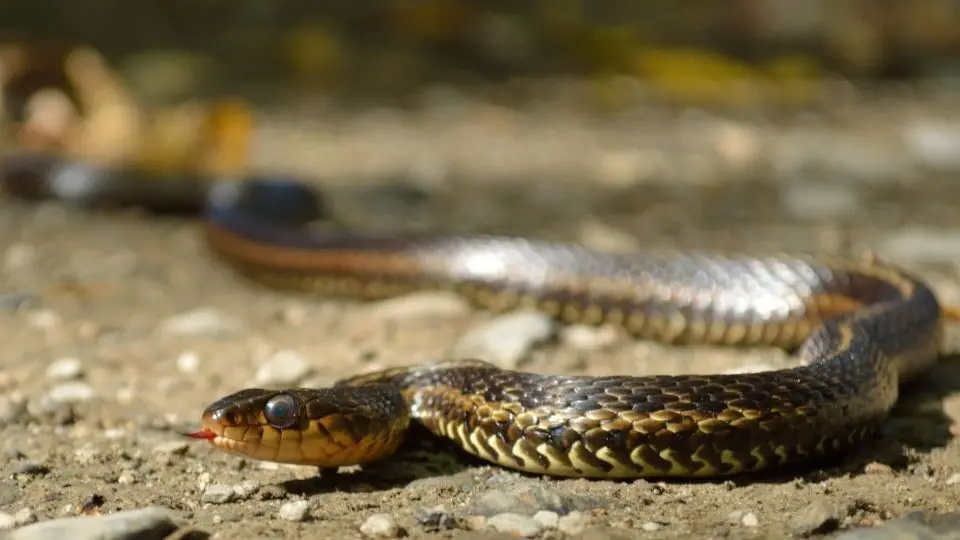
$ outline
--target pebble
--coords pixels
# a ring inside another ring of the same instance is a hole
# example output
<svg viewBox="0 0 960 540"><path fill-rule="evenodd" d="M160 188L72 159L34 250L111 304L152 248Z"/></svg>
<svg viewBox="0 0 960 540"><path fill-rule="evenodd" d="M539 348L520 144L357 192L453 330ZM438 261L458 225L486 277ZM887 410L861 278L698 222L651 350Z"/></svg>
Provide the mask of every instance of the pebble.
<svg viewBox="0 0 960 540"><path fill-rule="evenodd" d="M757 516L752 512L740 510L735 510L729 514L728 518L731 523L742 525L748 527L756 527L759 523Z"/></svg>
<svg viewBox="0 0 960 540"><path fill-rule="evenodd" d="M400 536L401 530L394 520L393 517L385 513L378 513L368 517L360 527L360 532L365 536L373 538L395 538Z"/></svg>
<svg viewBox="0 0 960 540"><path fill-rule="evenodd" d="M242 330L243 326L239 319L229 316L211 308L203 308L167 318L160 326L161 332L168 335L214 337L221 337L234 334Z"/></svg>
<svg viewBox="0 0 960 540"><path fill-rule="evenodd" d="M529 516L517 513L507 512L495 515L486 520L486 526L498 532L509 534L515 536L526 538L534 537L540 534L544 527L541 523Z"/></svg>
<svg viewBox="0 0 960 540"><path fill-rule="evenodd" d="M861 209L861 201L855 190L855 186L848 184L820 182L798 182L784 185L781 192L781 203L785 210L794 217L803 220L826 220L843 218L855 215Z"/></svg>
<svg viewBox="0 0 960 540"><path fill-rule="evenodd" d="M42 309L30 312L27 318L28 325L36 329L46 331L53 331L62 326L62 321L59 315L51 310Z"/></svg>
<svg viewBox="0 0 960 540"><path fill-rule="evenodd" d="M259 481L252 479L247 479L233 486L233 490L239 499L246 499L257 493L261 487L261 483Z"/></svg>
<svg viewBox="0 0 960 540"><path fill-rule="evenodd" d="M36 257L36 251L33 245L21 243L16 243L9 246L4 252L3 261L3 265L6 270L16 270L30 266L34 261Z"/></svg>
<svg viewBox="0 0 960 540"><path fill-rule="evenodd" d="M38 518L35 512L29 508L22 508L15 513L13 517L14 517L15 526L20 527L38 522Z"/></svg>
<svg viewBox="0 0 960 540"><path fill-rule="evenodd" d="M96 516L83 516L54 519L28 525L9 533L5 540L61 540L67 538L74 540L102 540L136 538L163 538L173 533L179 527L171 510L161 507L149 507L141 509L113 513Z"/></svg>
<svg viewBox="0 0 960 540"><path fill-rule="evenodd" d="M559 521L560 517L556 512L544 510L540 510L533 515L533 519L542 525L543 529L556 529Z"/></svg>
<svg viewBox="0 0 960 540"><path fill-rule="evenodd" d="M187 375L196 373L199 367L200 361L199 355L192 351L188 351L179 355L176 361L176 365L179 372Z"/></svg>
<svg viewBox="0 0 960 540"><path fill-rule="evenodd" d="M467 332L454 347L454 356L479 358L493 363L504 368L516 368L533 347L552 338L556 327L551 317L539 312L519 311L514 313L500 316Z"/></svg>
<svg viewBox="0 0 960 540"><path fill-rule="evenodd" d="M238 495L232 486L223 484L212 484L207 486L206 487L201 496L201 502L213 504L223 504L228 503L236 499Z"/></svg>
<svg viewBox="0 0 960 540"><path fill-rule="evenodd" d="M68 357L55 360L49 364L44 373L49 379L59 381L66 381L76 379L81 377L83 373L83 363L77 358Z"/></svg>
<svg viewBox="0 0 960 540"><path fill-rule="evenodd" d="M946 485L954 485L958 483L960 483L960 473L954 473L945 481Z"/></svg>
<svg viewBox="0 0 960 540"><path fill-rule="evenodd" d="M278 514L279 518L287 521L300 522L306 520L309 515L310 507L310 502L306 500L299 500L285 503L279 508Z"/></svg>
<svg viewBox="0 0 960 540"><path fill-rule="evenodd" d="M659 523L650 521L642 524L641 528L646 532L654 532L660 530L663 526Z"/></svg>
<svg viewBox="0 0 960 540"><path fill-rule="evenodd" d="M71 404L80 403L91 400L95 395L95 391L89 384L79 381L69 381L57 385L48 391L44 396L41 402L44 407L61 405L62 404Z"/></svg>
<svg viewBox="0 0 960 540"><path fill-rule="evenodd" d="M814 501L796 513L789 522L789 528L793 534L803 536L828 534L836 530L840 525L842 516L838 507L825 501Z"/></svg>
<svg viewBox="0 0 960 540"><path fill-rule="evenodd" d="M32 304L36 304L40 301L40 297L34 293L26 292L10 292L6 293L0 293L0 310L4 311L15 312L20 310Z"/></svg>
<svg viewBox="0 0 960 540"><path fill-rule="evenodd" d="M960 230L951 230L940 228L913 226L898 229L895 233L890 234L878 244L876 250L878 255L883 258L916 262L937 263L954 263L960 256Z"/></svg>
<svg viewBox="0 0 960 540"><path fill-rule="evenodd" d="M256 384L268 386L293 384L301 380L311 372L311 366L305 357L296 351L288 350L281 350L276 352L258 368L255 377Z"/></svg>
<svg viewBox="0 0 960 540"><path fill-rule="evenodd" d="M131 471L127 470L122 472L117 479L117 483L123 485L131 485L136 483L137 481L135 474Z"/></svg>
<svg viewBox="0 0 960 540"><path fill-rule="evenodd" d="M25 399L18 399L14 396L6 395L0 395L0 425L10 424L14 424L24 420L27 416L27 405Z"/></svg>
<svg viewBox="0 0 960 540"><path fill-rule="evenodd" d="M425 291L380 301L370 305L367 312L370 316L384 320L418 318L451 318L463 316L469 314L471 310L470 304L461 296L451 292L441 291Z"/></svg>
<svg viewBox="0 0 960 540"><path fill-rule="evenodd" d="M588 523L588 519L580 511L573 511L568 514L559 518L557 525L557 529L561 532L568 535L577 535L583 532Z"/></svg>
<svg viewBox="0 0 960 540"><path fill-rule="evenodd" d="M16 525L16 520L14 515L4 512L0 512L0 530L6 530L13 529Z"/></svg>

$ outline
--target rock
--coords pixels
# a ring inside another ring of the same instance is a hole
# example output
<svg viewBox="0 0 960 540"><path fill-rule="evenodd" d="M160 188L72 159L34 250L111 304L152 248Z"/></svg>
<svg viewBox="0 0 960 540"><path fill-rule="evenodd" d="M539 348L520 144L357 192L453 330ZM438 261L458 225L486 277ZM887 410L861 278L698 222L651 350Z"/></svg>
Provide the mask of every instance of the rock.
<svg viewBox="0 0 960 540"><path fill-rule="evenodd" d="M210 308L203 308L171 317L165 320L160 327L161 332L168 335L185 336L220 337L232 335L242 330L243 326L239 319L234 318Z"/></svg>
<svg viewBox="0 0 960 540"><path fill-rule="evenodd" d="M281 350L276 352L258 368L255 377L256 384L267 386L295 384L308 375L311 371L312 367L305 357L296 351L288 350Z"/></svg>
<svg viewBox="0 0 960 540"><path fill-rule="evenodd" d="M539 523L545 529L553 529L557 528L560 517L556 512L543 510L537 512L533 515L533 519Z"/></svg>
<svg viewBox="0 0 960 540"><path fill-rule="evenodd" d="M91 400L95 395L95 391L89 384L78 381L72 381L59 384L46 393L42 401L42 405L44 409L55 407L62 404L71 404L80 403Z"/></svg>
<svg viewBox="0 0 960 540"><path fill-rule="evenodd" d="M223 504L231 502L237 498L237 494L232 486L223 484L212 484L207 486L206 487L201 496L201 502L213 504Z"/></svg>
<svg viewBox="0 0 960 540"><path fill-rule="evenodd" d="M55 360L45 369L45 374L49 379L57 381L65 381L80 378L83 373L83 363L77 358L68 357Z"/></svg>
<svg viewBox="0 0 960 540"><path fill-rule="evenodd" d="M661 523L650 521L651 522L646 522L642 524L641 528L646 532L653 532L657 531L661 529L663 525Z"/></svg>
<svg viewBox="0 0 960 540"><path fill-rule="evenodd" d="M34 293L26 292L9 292L7 293L0 293L0 311L16 312L28 306L40 303L40 297Z"/></svg>
<svg viewBox="0 0 960 540"><path fill-rule="evenodd" d="M470 304L462 297L454 293L442 291L426 291L401 296L373 303L367 309L370 316L383 320L419 318L451 318L460 317L470 313L471 309Z"/></svg>
<svg viewBox="0 0 960 540"><path fill-rule="evenodd" d="M558 530L568 535L576 535L582 533L586 527L588 522L587 518L580 511L573 511L566 515L559 518L557 525Z"/></svg>
<svg viewBox="0 0 960 540"><path fill-rule="evenodd" d="M861 209L861 201L854 185L837 183L819 182L800 182L784 185L781 191L781 203L785 210L794 217L803 220L828 220L845 218L856 214Z"/></svg>
<svg viewBox="0 0 960 540"><path fill-rule="evenodd" d="M534 537L540 534L543 529L543 525L531 517L521 514L508 512L495 515L486 520L486 526L498 532L504 533L519 537L528 538Z"/></svg>
<svg viewBox="0 0 960 540"><path fill-rule="evenodd" d="M0 395L0 426L10 424L16 424L26 419L28 415L28 411L26 401L10 395Z"/></svg>
<svg viewBox="0 0 960 540"><path fill-rule="evenodd" d="M496 489L483 492L476 495L467 506L465 513L469 515L481 515L489 517L496 514L513 512L531 515L541 510L548 510L563 516L573 510L588 510L594 508L603 507L610 502L575 494L536 483L524 483L507 490Z"/></svg>
<svg viewBox="0 0 960 540"><path fill-rule="evenodd" d="M401 530L394 520L393 517L385 513L378 513L368 517L360 527L360 532L365 536L373 538L396 538L400 536Z"/></svg>
<svg viewBox="0 0 960 540"><path fill-rule="evenodd" d="M261 487L261 483L258 481L253 479L249 479L243 481L240 483L233 486L233 490L239 500L247 499L258 492Z"/></svg>
<svg viewBox="0 0 960 540"><path fill-rule="evenodd" d="M117 479L117 483L123 485L131 485L136 483L137 481L135 473L132 471L128 470L121 472Z"/></svg>
<svg viewBox="0 0 960 540"><path fill-rule="evenodd" d="M813 502L794 514L789 523L789 528L793 534L803 536L827 534L836 530L840 525L843 516L839 508L835 505L824 501L819 500Z"/></svg>
<svg viewBox="0 0 960 540"><path fill-rule="evenodd" d="M187 375L196 373L200 364L200 359L199 355L191 351L186 351L178 356L176 362L177 368L179 372Z"/></svg>
<svg viewBox="0 0 960 540"><path fill-rule="evenodd" d="M17 524L15 516L11 514L4 512L0 512L0 530L7 530L15 528Z"/></svg>
<svg viewBox="0 0 960 540"><path fill-rule="evenodd" d="M959 483L960 483L960 473L954 473L945 481L946 485L953 485Z"/></svg>
<svg viewBox="0 0 960 540"><path fill-rule="evenodd" d="M912 226L901 228L881 240L876 250L879 256L886 259L915 262L938 263L954 263L960 256L960 232L929 227Z"/></svg>
<svg viewBox="0 0 960 540"><path fill-rule="evenodd" d="M174 532L178 527L170 510L162 507L149 507L141 509L98 516L83 516L50 520L26 526L9 533L6 540L62 540L68 538L72 540L114 540L140 538L163 538Z"/></svg>
<svg viewBox="0 0 960 540"><path fill-rule="evenodd" d="M35 512L29 508L23 508L14 513L15 526L20 527L38 522L38 518Z"/></svg>
<svg viewBox="0 0 960 540"><path fill-rule="evenodd" d="M505 368L515 368L535 345L546 341L553 337L555 329L554 321L542 312L520 311L511 314L500 316L467 332L454 347L454 356L479 358L496 364Z"/></svg>
<svg viewBox="0 0 960 540"><path fill-rule="evenodd" d="M447 511L443 504L435 507L426 509L421 512L417 519L417 523L426 530L433 532L452 529L457 526L457 519Z"/></svg>
<svg viewBox="0 0 960 540"><path fill-rule="evenodd" d="M279 508L278 517L286 521L292 521L297 522L304 521L308 518L310 509L310 502L306 500L299 500L285 503Z"/></svg>

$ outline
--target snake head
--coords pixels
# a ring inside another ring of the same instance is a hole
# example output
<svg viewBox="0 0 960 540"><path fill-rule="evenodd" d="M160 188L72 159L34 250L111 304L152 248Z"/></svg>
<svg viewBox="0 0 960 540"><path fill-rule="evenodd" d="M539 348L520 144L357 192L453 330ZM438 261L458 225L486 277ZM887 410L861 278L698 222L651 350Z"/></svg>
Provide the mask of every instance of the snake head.
<svg viewBox="0 0 960 540"><path fill-rule="evenodd" d="M206 440L222 451L259 460L324 467L334 467L365 463L379 459L393 453L399 445L409 424L409 414L400 392L378 387L348 388L273 390L256 388L242 390L221 398L207 407L202 414L200 430L183 435L197 439Z"/></svg>

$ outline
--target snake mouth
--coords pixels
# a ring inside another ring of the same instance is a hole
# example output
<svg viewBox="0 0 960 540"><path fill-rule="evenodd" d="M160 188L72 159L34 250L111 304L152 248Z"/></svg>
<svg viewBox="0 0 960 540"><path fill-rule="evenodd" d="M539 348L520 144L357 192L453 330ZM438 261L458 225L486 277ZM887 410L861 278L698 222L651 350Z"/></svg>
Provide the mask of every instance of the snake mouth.
<svg viewBox="0 0 960 540"><path fill-rule="evenodd" d="M192 432L182 433L183 436L190 438L196 439L207 440L212 442L218 435L214 431L207 428L204 428L197 431Z"/></svg>

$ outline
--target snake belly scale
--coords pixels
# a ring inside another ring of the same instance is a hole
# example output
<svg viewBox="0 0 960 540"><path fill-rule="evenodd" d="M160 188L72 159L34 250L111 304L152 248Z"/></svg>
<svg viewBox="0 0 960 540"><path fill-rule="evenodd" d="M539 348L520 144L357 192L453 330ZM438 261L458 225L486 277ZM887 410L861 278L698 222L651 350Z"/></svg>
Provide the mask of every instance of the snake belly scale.
<svg viewBox="0 0 960 540"><path fill-rule="evenodd" d="M801 367L749 374L594 377L544 374L506 370L473 358L394 368L350 378L324 389L244 389L213 402L202 414L202 428L191 436L211 441L218 449L262 460L332 467L384 460L397 449L412 420L476 456L508 468L555 476L601 478L720 476L773 467L850 449L874 431L896 402L900 383L925 371L938 357L944 316L934 292L923 282L903 270L872 259L819 257L810 255L741 255L701 252L599 253L575 245L506 237L323 234L310 231L270 201L308 197L306 187L295 182L255 180L227 187L212 181L206 190L192 188L211 249L246 276L272 286L373 299L429 288L456 290L481 308L497 311L535 307L565 322L619 324L639 338L679 344L770 345L797 351ZM142 181L123 183L123 175L90 169L81 196L74 184L68 198L58 189L53 167L35 158L7 169L2 178L8 192L26 197L82 200L83 204L138 199L130 190L152 193ZM243 194L257 191L257 203ZM149 195L136 202L150 207Z"/></svg>

